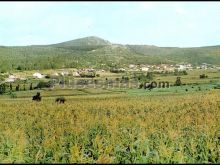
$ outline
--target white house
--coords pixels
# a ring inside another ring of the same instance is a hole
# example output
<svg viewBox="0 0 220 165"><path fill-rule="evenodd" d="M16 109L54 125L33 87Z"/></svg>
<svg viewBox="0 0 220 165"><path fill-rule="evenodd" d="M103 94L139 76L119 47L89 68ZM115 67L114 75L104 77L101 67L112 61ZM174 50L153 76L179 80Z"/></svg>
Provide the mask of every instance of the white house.
<svg viewBox="0 0 220 165"><path fill-rule="evenodd" d="M67 75L70 73L67 71L62 71L61 74L62 76Z"/></svg>
<svg viewBox="0 0 220 165"><path fill-rule="evenodd" d="M179 72L180 71L186 70L186 66L181 64L177 65L176 64L176 68Z"/></svg>
<svg viewBox="0 0 220 165"><path fill-rule="evenodd" d="M12 75L8 75L10 76L7 78L12 79L16 79L16 76Z"/></svg>
<svg viewBox="0 0 220 165"><path fill-rule="evenodd" d="M77 72L76 71L74 75L73 73L73 76L80 77L80 74Z"/></svg>
<svg viewBox="0 0 220 165"><path fill-rule="evenodd" d="M15 80L16 79L8 78L4 80L6 81L4 82L14 82Z"/></svg>
<svg viewBox="0 0 220 165"><path fill-rule="evenodd" d="M33 77L41 79L40 78L46 77L40 73L37 73L37 72L33 74Z"/></svg>
<svg viewBox="0 0 220 165"><path fill-rule="evenodd" d="M20 80L27 80L27 78L23 77L21 77Z"/></svg>
<svg viewBox="0 0 220 165"><path fill-rule="evenodd" d="M144 71L148 71L150 69L147 67L142 67L141 70Z"/></svg>
<svg viewBox="0 0 220 165"><path fill-rule="evenodd" d="M130 64L129 67L131 69L136 68L136 65L132 64Z"/></svg>
<svg viewBox="0 0 220 165"><path fill-rule="evenodd" d="M14 82L17 78L17 77L13 75L9 75L9 76L6 80L5 78L5 82Z"/></svg>
<svg viewBox="0 0 220 165"><path fill-rule="evenodd" d="M127 71L123 68L118 69L121 71Z"/></svg>
<svg viewBox="0 0 220 165"><path fill-rule="evenodd" d="M204 63L202 63L202 66L201 64L200 69L205 69L205 71L208 67L208 64Z"/></svg>

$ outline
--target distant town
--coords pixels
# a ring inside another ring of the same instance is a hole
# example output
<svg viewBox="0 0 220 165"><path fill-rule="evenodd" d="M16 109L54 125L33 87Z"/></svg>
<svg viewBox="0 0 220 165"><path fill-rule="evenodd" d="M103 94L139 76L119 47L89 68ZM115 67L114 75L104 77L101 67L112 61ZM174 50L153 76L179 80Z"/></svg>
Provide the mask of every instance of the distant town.
<svg viewBox="0 0 220 165"><path fill-rule="evenodd" d="M126 67L116 68L110 68L109 70L99 69L88 68L76 69L72 68L68 69L57 69L50 75L44 73L39 71L32 74L33 75L23 76L19 75L19 73L15 74L11 73L4 73L4 74L9 76L5 78L4 82L14 82L17 80L27 80L27 78L33 78L38 79L47 78L47 76L63 76L84 77L99 77L101 73L110 72L114 73L133 72L143 72L164 73L168 73L185 71L192 70L198 70L215 69L220 70L220 66L213 65L211 64L203 63L200 65L193 65L189 63L181 63L177 64L160 64L156 65L142 64L137 64L139 65L134 64L130 64Z"/></svg>

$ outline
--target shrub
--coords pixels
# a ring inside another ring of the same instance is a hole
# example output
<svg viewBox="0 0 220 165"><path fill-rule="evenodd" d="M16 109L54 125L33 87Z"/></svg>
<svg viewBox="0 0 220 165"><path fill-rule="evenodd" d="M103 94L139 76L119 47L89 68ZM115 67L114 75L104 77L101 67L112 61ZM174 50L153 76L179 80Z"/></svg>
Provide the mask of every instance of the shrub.
<svg viewBox="0 0 220 165"><path fill-rule="evenodd" d="M1 84L0 87L0 94L2 94L6 92L6 85L5 84Z"/></svg>
<svg viewBox="0 0 220 165"><path fill-rule="evenodd" d="M16 91L19 91L20 87L19 83L16 87Z"/></svg>
<svg viewBox="0 0 220 165"><path fill-rule="evenodd" d="M201 76L200 74L200 79L208 78L208 76L204 74L202 74Z"/></svg>
<svg viewBox="0 0 220 165"><path fill-rule="evenodd" d="M139 89L144 88L142 87L144 86L142 82L139 86Z"/></svg>
<svg viewBox="0 0 220 165"><path fill-rule="evenodd" d="M95 77L96 73L95 75L95 72L90 72L84 73L85 72L81 73L80 74L81 77L86 77L91 78Z"/></svg>
<svg viewBox="0 0 220 165"><path fill-rule="evenodd" d="M38 89L45 88L49 88L53 86L53 85L52 81L44 82L45 81L41 81L37 84L36 89L40 88Z"/></svg>
<svg viewBox="0 0 220 165"><path fill-rule="evenodd" d="M16 93L10 92L9 94L11 98L17 98L17 97Z"/></svg>
<svg viewBox="0 0 220 165"><path fill-rule="evenodd" d="M146 76L147 79L149 80L153 80L153 73L152 72L148 72Z"/></svg>
<svg viewBox="0 0 220 165"><path fill-rule="evenodd" d="M48 79L50 78L50 75L46 75L45 78Z"/></svg>
<svg viewBox="0 0 220 165"><path fill-rule="evenodd" d="M28 89L33 90L32 84L31 82L30 87L30 88Z"/></svg>
<svg viewBox="0 0 220 165"><path fill-rule="evenodd" d="M22 70L22 68L23 67L19 66L18 65L17 70Z"/></svg>
<svg viewBox="0 0 220 165"><path fill-rule="evenodd" d="M112 73L124 73L126 71L119 69L115 68L111 68L110 71Z"/></svg>
<svg viewBox="0 0 220 165"><path fill-rule="evenodd" d="M182 77L177 77L175 84L177 86L181 86L182 85L181 78Z"/></svg>

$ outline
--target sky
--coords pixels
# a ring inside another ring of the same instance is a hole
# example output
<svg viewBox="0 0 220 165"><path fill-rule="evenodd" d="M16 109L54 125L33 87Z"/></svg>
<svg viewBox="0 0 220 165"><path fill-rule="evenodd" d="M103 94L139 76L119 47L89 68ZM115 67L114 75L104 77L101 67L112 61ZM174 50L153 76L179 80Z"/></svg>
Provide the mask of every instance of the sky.
<svg viewBox="0 0 220 165"><path fill-rule="evenodd" d="M182 1L168 2L138 1L128 2L104 2L92 1L76 2L72 1L60 2L41 1L37 2L18 2L0 1L0 45L8 46L37 45L52 44L90 36L97 36L113 43L128 44L136 44L153 45L165 47L195 47L216 45L220 45L220 1L205 2L186 2Z"/></svg>

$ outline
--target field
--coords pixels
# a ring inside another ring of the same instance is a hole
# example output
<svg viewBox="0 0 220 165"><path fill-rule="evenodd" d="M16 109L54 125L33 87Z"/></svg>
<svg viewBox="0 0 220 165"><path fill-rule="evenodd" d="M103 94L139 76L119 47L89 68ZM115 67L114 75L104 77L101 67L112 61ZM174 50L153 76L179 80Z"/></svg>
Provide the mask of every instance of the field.
<svg viewBox="0 0 220 165"><path fill-rule="evenodd" d="M199 71L194 71L185 76L181 76L183 82L188 84L180 87L161 88L157 88L150 91L142 89L133 88L127 89L111 89L107 88L99 89L90 88L80 89L63 89L57 88L50 90L46 89L27 91L20 91L14 92L18 98L12 98L7 94L0 96L0 162L3 163L220 163L220 89L212 88L219 83L219 71L206 71L209 76L207 79L198 79ZM167 76L155 75L155 81L166 80L173 82L175 81L176 76ZM31 97L38 91L42 92L42 102L33 102ZM64 96L67 100L64 105L55 103L55 98L58 96ZM199 86L202 90L197 90Z"/></svg>

